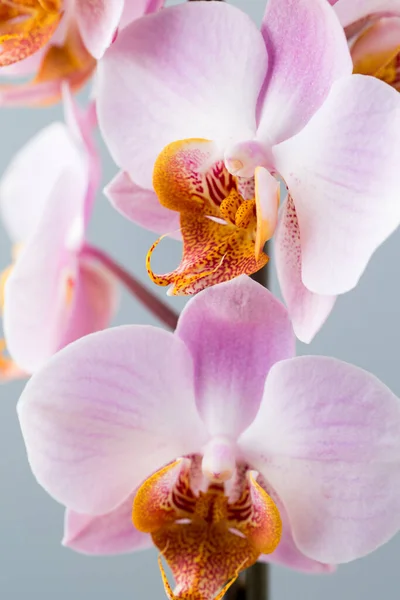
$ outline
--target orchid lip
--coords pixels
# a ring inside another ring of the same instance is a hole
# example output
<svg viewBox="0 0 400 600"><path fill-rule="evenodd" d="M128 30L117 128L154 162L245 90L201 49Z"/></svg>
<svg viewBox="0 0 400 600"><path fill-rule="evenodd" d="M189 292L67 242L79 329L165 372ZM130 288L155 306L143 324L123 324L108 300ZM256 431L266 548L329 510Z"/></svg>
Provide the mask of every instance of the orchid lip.
<svg viewBox="0 0 400 600"><path fill-rule="evenodd" d="M282 526L279 512L274 502L257 481L257 473L241 466L238 472L235 495L227 494L224 482L215 478L207 482L204 490L198 487L198 463L200 456L180 459L168 465L148 478L138 490L134 500L132 518L136 527L141 531L150 533L154 543L160 551L159 563L162 577L167 595L170 600L186 600L195 598L201 600L219 600L242 569L252 565L262 553L271 553L279 543ZM233 444L223 438L217 438L208 442L203 460L202 469L204 475L204 462L220 466L228 466L232 473L236 468ZM176 581L175 591L170 587L162 564L161 555L166 559Z"/></svg>
<svg viewBox="0 0 400 600"><path fill-rule="evenodd" d="M184 244L183 255L180 266L172 272L161 275L154 273L150 261L152 254L162 237L153 244L148 253L146 263L149 276L156 285L171 286L168 295L193 294L210 285L231 279L244 273L249 275L259 270L268 262L268 256L262 251L265 241L264 234L257 234L258 229L263 229L261 221L262 215L257 213L254 178L237 177L228 171L215 142L202 139L188 139L170 143L158 156L154 168L153 185L161 205L180 214L181 232ZM258 142L251 142L254 158L261 155Z"/></svg>

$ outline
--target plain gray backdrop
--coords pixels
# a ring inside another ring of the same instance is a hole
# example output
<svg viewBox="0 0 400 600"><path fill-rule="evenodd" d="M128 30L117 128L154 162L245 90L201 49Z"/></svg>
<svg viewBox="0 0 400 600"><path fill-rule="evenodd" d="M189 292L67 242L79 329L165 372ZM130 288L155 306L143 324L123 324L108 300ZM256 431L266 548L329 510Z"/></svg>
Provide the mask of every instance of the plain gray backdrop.
<svg viewBox="0 0 400 600"><path fill-rule="evenodd" d="M59 545L63 528L63 509L37 485L29 469L15 411L16 403L24 382L16 382L0 388L0 600L24 600L28 598L44 600L128 600L140 598L158 600L165 598L154 551L123 556L102 558L79 555ZM324 328L309 346L298 344L299 354L321 354L334 356L372 371L400 395L399 339L400 335L400 232L396 232L377 252L357 288L340 299ZM340 600L355 600L398 599L400 583L400 538L398 537L370 556L340 567L334 575L315 576L300 574L278 566L272 569L272 600ZM148 284L143 257L156 236L131 224L116 213L99 190L98 201L90 229L90 240L102 247ZM4 170L13 154L36 132L53 120L62 118L60 107L43 110L0 109L0 172ZM133 323L156 323L143 307L122 290L120 309L114 324ZM155 256L156 270L166 270L179 263L181 247L178 242L164 241L164 249ZM266 0L235 0L234 4L246 10L259 24ZM9 264L9 242L0 224L0 270ZM104 168L103 183L107 183L117 169L101 144ZM178 310L183 306L183 300L167 298L164 289L152 289ZM272 290L278 293L272 261Z"/></svg>

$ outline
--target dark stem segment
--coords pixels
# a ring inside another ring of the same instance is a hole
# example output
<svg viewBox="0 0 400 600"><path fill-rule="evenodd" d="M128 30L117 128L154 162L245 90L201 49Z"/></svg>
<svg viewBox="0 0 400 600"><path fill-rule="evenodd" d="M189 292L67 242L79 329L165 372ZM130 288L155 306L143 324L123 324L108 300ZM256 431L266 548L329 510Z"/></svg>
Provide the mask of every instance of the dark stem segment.
<svg viewBox="0 0 400 600"><path fill-rule="evenodd" d="M252 279L260 284L264 287L268 289L269 285L268 272L268 262L264 267L257 272L255 273L251 276Z"/></svg>
<svg viewBox="0 0 400 600"><path fill-rule="evenodd" d="M178 320L178 315L166 304L150 291L138 280L130 273L112 259L111 257L101 250L92 246L86 245L82 252L82 256L87 257L98 262L111 274L124 285L133 296L138 300L157 318L171 330L175 330Z"/></svg>
<svg viewBox="0 0 400 600"><path fill-rule="evenodd" d="M270 568L268 564L259 562L254 564L242 573L229 589L223 600L270 600L270 586L269 584ZM254 280L268 289L269 282L268 277L268 264L250 277Z"/></svg>

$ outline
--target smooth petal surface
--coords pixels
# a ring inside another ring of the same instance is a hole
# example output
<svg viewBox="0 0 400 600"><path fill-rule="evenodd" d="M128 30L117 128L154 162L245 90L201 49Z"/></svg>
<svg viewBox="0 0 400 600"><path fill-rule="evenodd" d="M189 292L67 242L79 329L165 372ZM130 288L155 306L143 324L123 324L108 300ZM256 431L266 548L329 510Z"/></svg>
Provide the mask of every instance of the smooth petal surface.
<svg viewBox="0 0 400 600"><path fill-rule="evenodd" d="M276 144L290 137L300 131L322 104L327 96L333 83L340 78L352 73L352 64L344 32L327 0L269 0L263 21L262 30L269 57L269 69L259 107L261 111L257 137L269 144Z"/></svg>
<svg viewBox="0 0 400 600"><path fill-rule="evenodd" d="M120 171L106 187L104 192L114 207L124 216L135 223L147 229L162 234L175 232L175 236L179 234L180 227L179 214L162 206L153 190L141 188L134 183L127 173Z"/></svg>
<svg viewBox="0 0 400 600"><path fill-rule="evenodd" d="M295 543L301 552L312 559L325 563L337 564L350 561L371 552L392 537L400 527L399 491L400 487L400 401L388 388L372 375L354 366L327 357L301 357L280 362L272 368L267 380L262 404L256 418L239 442L250 464L259 470L276 491L287 511Z"/></svg>
<svg viewBox="0 0 400 600"><path fill-rule="evenodd" d="M103 135L116 163L141 187L151 188L153 166L158 155L167 144L177 140L192 138L206 138L223 142L252 138L256 129L255 116L256 103L267 68L267 56L262 37L254 24L244 13L224 3L194 2L179 6L171 7L137 21L123 30L100 64L98 71L98 114Z"/></svg>
<svg viewBox="0 0 400 600"><path fill-rule="evenodd" d="M17 407L31 467L38 480L54 498L77 512L102 515L115 509L153 472L177 456L198 452L204 442L205 432L195 407L191 357L185 345L172 334L150 327L128 326L108 330L90 335L66 347L51 359L41 371L31 378Z"/></svg>
<svg viewBox="0 0 400 600"><path fill-rule="evenodd" d="M60 337L65 326L60 320L68 301L68 279L71 273L74 278L76 268L74 253L70 253L68 245L70 235L82 219L87 181L87 173L84 165L80 165L78 169L66 169L55 186L48 200L38 227L23 248L5 285L5 299L3 321L4 331L7 345L10 355L21 368L30 373L39 369L59 347ZM77 237L75 241L79 246L80 241Z"/></svg>
<svg viewBox="0 0 400 600"><path fill-rule="evenodd" d="M72 168L80 173L82 157L72 139L66 126L62 123L56 122L44 129L29 141L16 155L4 174L0 183L0 205L1 217L9 235L15 243L25 242L38 226L44 207L48 201L60 176L66 168Z"/></svg>
<svg viewBox="0 0 400 600"><path fill-rule="evenodd" d="M400 14L400 4L399 0L337 0L336 2L333 0L328 0L335 6L335 11L339 18L341 24L345 27L357 21L375 13L381 13Z"/></svg>
<svg viewBox="0 0 400 600"><path fill-rule="evenodd" d="M78 25L81 36L86 47L89 51L96 59L100 59L105 51L111 44L122 14L124 6L124 0L76 0L75 5L75 12Z"/></svg>
<svg viewBox="0 0 400 600"><path fill-rule="evenodd" d="M157 11L164 5L164 0L125 0L124 4L124 8L122 16L120 20L119 27L121 30L135 20L141 17L145 14Z"/></svg>
<svg viewBox="0 0 400 600"><path fill-rule="evenodd" d="M104 329L109 325L114 314L118 303L117 283L111 275L98 265L80 261L78 267L76 276L71 293L72 297L70 303L66 303L60 319L60 333L58 341L58 349L88 334Z"/></svg>
<svg viewBox="0 0 400 600"><path fill-rule="evenodd" d="M42 107L60 100L61 96L62 82L58 77L57 79L35 83L31 81L17 84L5 84L0 85L0 107L18 107L33 106Z"/></svg>
<svg viewBox="0 0 400 600"><path fill-rule="evenodd" d="M302 259L299 224L292 199L288 197L281 209L279 223L274 237L275 261L280 288L291 318L293 328L296 335L302 342L309 343L321 327L330 313L335 303L335 296L327 296L313 293L304 286L301 275Z"/></svg>
<svg viewBox="0 0 400 600"><path fill-rule="evenodd" d="M133 496L131 496L113 511L104 515L96 516L86 515L67 510L65 517L63 545L71 549L85 554L102 555L108 555L124 553L149 548L152 544L150 536L139 531L132 525L132 514Z"/></svg>
<svg viewBox="0 0 400 600"><path fill-rule="evenodd" d="M181 315L176 332L189 348L194 359L196 398L198 409L211 435L226 435L231 439L239 435L253 420L259 407L267 373L275 362L294 355L294 337L287 313L283 305L261 286L244 275L226 283L220 284L200 293L191 300Z"/></svg>
<svg viewBox="0 0 400 600"><path fill-rule="evenodd" d="M282 522L282 533L280 541L273 553L266 555L261 555L258 561L281 565L291 569L306 573L319 574L325 574L333 572L335 568L334 566L316 561L308 557L299 550L295 544L288 516L284 506L275 493L271 494L277 505Z"/></svg>
<svg viewBox="0 0 400 600"><path fill-rule="evenodd" d="M275 148L276 167L284 178L294 202L300 226L302 261L302 279L305 286L313 292L326 295L334 295L346 292L356 285L374 251L400 224L400 183L398 172L400 161L400 98L395 90L375 78L354 75L335 84L326 102L300 134Z"/></svg>

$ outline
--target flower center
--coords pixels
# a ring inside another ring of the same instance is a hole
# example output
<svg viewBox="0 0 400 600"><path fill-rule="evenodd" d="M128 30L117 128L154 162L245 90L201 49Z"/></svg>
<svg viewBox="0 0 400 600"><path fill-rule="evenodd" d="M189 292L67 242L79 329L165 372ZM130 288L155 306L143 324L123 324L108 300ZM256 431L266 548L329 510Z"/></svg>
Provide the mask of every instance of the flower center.
<svg viewBox="0 0 400 600"><path fill-rule="evenodd" d="M169 145L160 154L155 165L153 180L154 188L162 205L180 213L180 222L183 241L183 256L180 266L170 273L159 275L153 272L150 262L152 254L160 239L153 244L147 256L147 268L150 278L158 285L173 285L171 294L192 294L210 285L231 279L242 274L252 274L264 266L269 258L263 251L264 244L273 233L275 218L272 212L266 216L264 211L265 199L258 191L257 180L259 172L253 168L252 177L237 176L229 172L214 143L206 140L183 140ZM279 185L272 176L267 174L273 182L268 189L268 199L276 214L279 200ZM238 169L243 164L237 159L231 159ZM270 226L265 227L266 221L270 221ZM258 155L254 150L255 161Z"/></svg>
<svg viewBox="0 0 400 600"><path fill-rule="evenodd" d="M207 600L220 599L242 570L252 565L262 553L271 553L279 543L281 532L281 521L277 507L264 489L257 483L254 472L248 471L235 482L235 494L227 496L224 482L206 479L199 485L198 462L196 458L182 459L168 465L147 479L137 492L133 507L133 522L137 529L151 534L154 543L160 551L160 568L167 595L170 600ZM176 581L175 590L170 587L162 565L161 556L166 560Z"/></svg>

